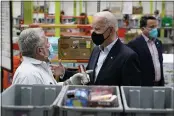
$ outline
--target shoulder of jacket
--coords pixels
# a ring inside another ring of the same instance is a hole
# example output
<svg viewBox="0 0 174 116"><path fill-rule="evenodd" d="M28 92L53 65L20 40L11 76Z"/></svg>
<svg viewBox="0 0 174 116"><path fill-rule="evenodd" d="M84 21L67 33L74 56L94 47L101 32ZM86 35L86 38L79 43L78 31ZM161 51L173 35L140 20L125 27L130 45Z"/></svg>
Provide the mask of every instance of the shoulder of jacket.
<svg viewBox="0 0 174 116"><path fill-rule="evenodd" d="M39 68L33 65L34 64L26 63L21 63L21 65L17 68L16 72L19 73L26 75L32 75L40 72Z"/></svg>

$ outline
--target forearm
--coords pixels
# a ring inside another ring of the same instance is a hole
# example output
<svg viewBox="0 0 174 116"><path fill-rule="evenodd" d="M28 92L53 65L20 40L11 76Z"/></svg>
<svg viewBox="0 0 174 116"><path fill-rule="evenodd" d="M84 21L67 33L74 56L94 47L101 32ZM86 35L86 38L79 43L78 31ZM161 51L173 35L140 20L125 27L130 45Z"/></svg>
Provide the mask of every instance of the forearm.
<svg viewBox="0 0 174 116"><path fill-rule="evenodd" d="M71 71L67 69L68 70L65 70L64 76L61 78L60 79L61 82L65 81L75 74L77 73L77 71L71 70Z"/></svg>
<svg viewBox="0 0 174 116"><path fill-rule="evenodd" d="M73 85L69 79L67 80L66 81L57 83L57 85L65 86L66 85Z"/></svg>

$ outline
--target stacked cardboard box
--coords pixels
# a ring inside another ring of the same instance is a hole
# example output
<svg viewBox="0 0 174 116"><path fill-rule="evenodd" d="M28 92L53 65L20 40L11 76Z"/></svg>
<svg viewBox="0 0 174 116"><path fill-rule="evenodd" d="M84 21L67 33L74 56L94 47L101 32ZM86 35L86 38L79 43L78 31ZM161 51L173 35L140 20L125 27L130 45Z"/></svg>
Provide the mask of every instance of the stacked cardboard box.
<svg viewBox="0 0 174 116"><path fill-rule="evenodd" d="M125 43L127 43L132 40L136 38L135 37L139 35L138 32L127 32L125 35Z"/></svg>
<svg viewBox="0 0 174 116"><path fill-rule="evenodd" d="M93 44L91 39L90 38L78 37L64 37L66 36L59 38L58 46L59 48L58 55L60 59L65 59L66 61L66 59L70 60L71 58L71 60L84 59L89 59L89 58L91 54L91 52L93 48Z"/></svg>
<svg viewBox="0 0 174 116"><path fill-rule="evenodd" d="M140 6L136 7L138 6L133 6L133 14L142 14L143 12L143 7Z"/></svg>

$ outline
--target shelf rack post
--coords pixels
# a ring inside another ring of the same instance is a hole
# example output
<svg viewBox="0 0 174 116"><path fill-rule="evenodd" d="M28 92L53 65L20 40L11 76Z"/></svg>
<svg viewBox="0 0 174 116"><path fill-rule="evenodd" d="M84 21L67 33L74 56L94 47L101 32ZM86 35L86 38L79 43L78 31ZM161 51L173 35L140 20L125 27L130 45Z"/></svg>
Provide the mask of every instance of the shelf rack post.
<svg viewBox="0 0 174 116"><path fill-rule="evenodd" d="M55 1L55 24L60 24L60 1ZM55 28L55 35L56 37L60 37L60 28Z"/></svg>
<svg viewBox="0 0 174 116"><path fill-rule="evenodd" d="M25 1L23 2L24 8L24 13L23 11L24 15L24 24L32 24L33 22L33 2L31 1Z"/></svg>

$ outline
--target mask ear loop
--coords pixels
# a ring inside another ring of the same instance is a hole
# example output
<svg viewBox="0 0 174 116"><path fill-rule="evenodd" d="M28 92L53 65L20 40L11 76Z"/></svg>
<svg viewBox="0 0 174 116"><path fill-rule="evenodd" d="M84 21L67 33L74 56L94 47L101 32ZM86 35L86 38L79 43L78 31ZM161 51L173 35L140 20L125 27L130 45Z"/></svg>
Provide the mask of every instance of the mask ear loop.
<svg viewBox="0 0 174 116"><path fill-rule="evenodd" d="M111 32L110 30L110 32L106 39L104 40L108 39L109 35L110 37ZM108 29L103 33L104 34Z"/></svg>
<svg viewBox="0 0 174 116"><path fill-rule="evenodd" d="M109 27L102 33L103 35L109 28Z"/></svg>
<svg viewBox="0 0 174 116"><path fill-rule="evenodd" d="M119 28L118 30L117 28L116 33L117 38L119 38L118 33Z"/></svg>

